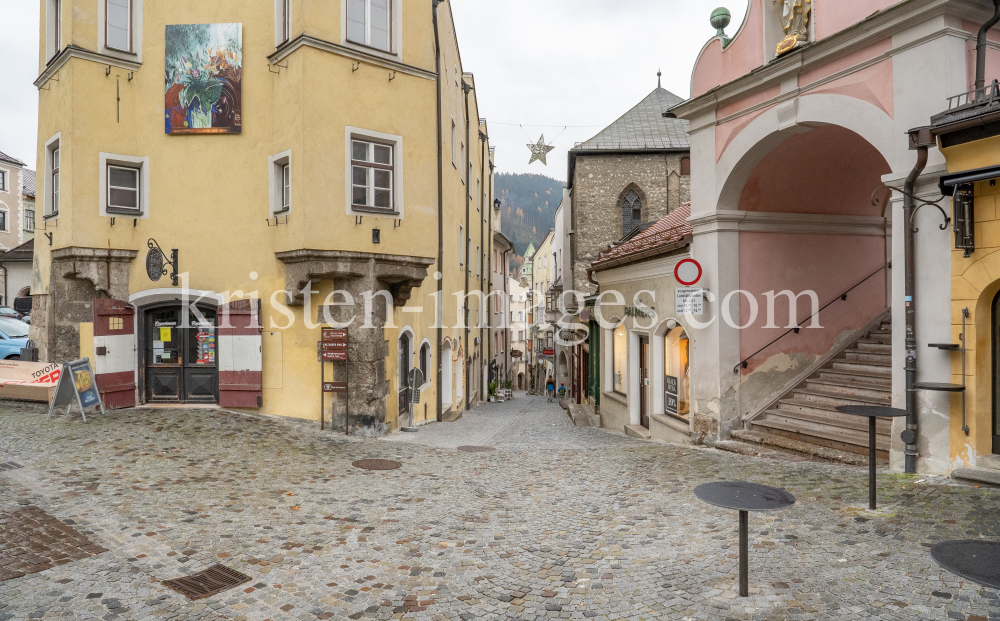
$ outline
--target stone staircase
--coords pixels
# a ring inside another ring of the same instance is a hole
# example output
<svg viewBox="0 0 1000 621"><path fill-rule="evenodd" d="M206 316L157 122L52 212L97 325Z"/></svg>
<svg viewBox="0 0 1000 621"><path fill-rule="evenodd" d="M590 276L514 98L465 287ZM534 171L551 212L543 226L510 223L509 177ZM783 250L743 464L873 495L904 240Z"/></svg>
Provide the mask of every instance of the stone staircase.
<svg viewBox="0 0 1000 621"><path fill-rule="evenodd" d="M836 459L835 453L868 454L868 419L839 413L835 408L841 405L876 405L891 406L891 323L887 318L871 329L848 348L776 401L774 405L750 421L747 430L734 432L733 439L776 446ZM880 418L877 422L876 450L878 459L888 459L892 421ZM800 444L824 447L830 451L816 451Z"/></svg>

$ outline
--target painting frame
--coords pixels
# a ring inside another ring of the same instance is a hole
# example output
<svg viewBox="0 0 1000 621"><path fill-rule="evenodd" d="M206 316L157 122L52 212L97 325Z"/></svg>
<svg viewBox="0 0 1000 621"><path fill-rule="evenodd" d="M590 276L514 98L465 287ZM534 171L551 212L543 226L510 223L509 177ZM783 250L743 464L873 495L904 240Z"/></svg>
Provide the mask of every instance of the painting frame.
<svg viewBox="0 0 1000 621"><path fill-rule="evenodd" d="M165 25L165 78L164 89L165 133L169 135L202 134L238 134L242 132L242 74L243 54L242 23Z"/></svg>

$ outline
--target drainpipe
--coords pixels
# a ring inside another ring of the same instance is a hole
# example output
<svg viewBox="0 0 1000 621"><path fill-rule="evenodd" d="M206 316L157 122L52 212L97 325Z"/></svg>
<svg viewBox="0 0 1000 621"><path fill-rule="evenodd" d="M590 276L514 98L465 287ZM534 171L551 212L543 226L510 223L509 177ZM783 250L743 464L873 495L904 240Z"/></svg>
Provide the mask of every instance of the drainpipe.
<svg viewBox="0 0 1000 621"><path fill-rule="evenodd" d="M471 144L469 110L469 94L472 89L463 79L461 83L464 95L466 135L466 160L462 163L464 167L462 174L466 179L465 199L466 203L465 232L466 238L460 241L466 246L465 284L464 295L464 318L463 316L465 354L463 362L466 384L463 388L466 412L470 410L470 389L472 384L469 372L472 347L469 341L469 311L468 306L469 276L471 272L472 261L471 252L471 231L469 227L470 223L470 200L471 176L470 172L471 164Z"/></svg>
<svg viewBox="0 0 1000 621"><path fill-rule="evenodd" d="M437 283L438 300L435 314L440 310L442 317L435 317L437 328L436 350L437 356L436 384L437 402L437 422L443 422L442 366L443 320L443 268L444 256L443 233L443 160L442 125L441 68L441 55L438 22L438 6L444 0L432 0L432 9L436 64L436 75L435 79L436 91L437 131L437 183L438 205L438 247L437 266L440 277Z"/></svg>
<svg viewBox="0 0 1000 621"><path fill-rule="evenodd" d="M917 150L917 162L907 177L904 184L903 216L904 236L905 271L904 299L905 305L905 343L904 347L906 355L905 374L906 400L906 429L901 436L905 446L904 454L905 460L904 467L906 473L916 473L918 452L916 444L918 435L918 423L915 388L917 365L916 357L917 343L915 333L915 310L916 302L914 298L915 280L914 249L914 234L911 220L914 209L913 199L915 184L926 165L928 157L928 147L934 145L935 141L928 128L916 128L909 133L910 150Z"/></svg>
<svg viewBox="0 0 1000 621"><path fill-rule="evenodd" d="M994 14L988 21L983 24L978 33L976 51L977 49L976 79L975 86L977 91L985 87L985 69L987 36L987 32L1000 21L1000 0L993 0L994 6Z"/></svg>
<svg viewBox="0 0 1000 621"><path fill-rule="evenodd" d="M480 226L480 235L483 255L490 257L489 261L484 260L480 266L480 291L485 290L486 295L492 293L493 282L492 277L492 230L490 234L490 245L484 235L484 225L486 213L482 211L486 207L482 200L482 194L485 189L485 159L484 155L485 137L481 132L477 132L480 139L480 155L481 161L480 184L477 188L478 195L475 199L479 202ZM491 347L493 338L492 329L489 336L490 344L483 343L486 331L482 321L480 321L480 350L485 349L487 355L482 359L481 364L485 364L487 371L487 385L480 387L480 397L484 402L482 391L486 391L488 395L489 370L493 355ZM485 314L487 326L491 321L491 311L490 304L486 304ZM480 318L484 315L484 309L480 309ZM488 296L486 300L493 300Z"/></svg>

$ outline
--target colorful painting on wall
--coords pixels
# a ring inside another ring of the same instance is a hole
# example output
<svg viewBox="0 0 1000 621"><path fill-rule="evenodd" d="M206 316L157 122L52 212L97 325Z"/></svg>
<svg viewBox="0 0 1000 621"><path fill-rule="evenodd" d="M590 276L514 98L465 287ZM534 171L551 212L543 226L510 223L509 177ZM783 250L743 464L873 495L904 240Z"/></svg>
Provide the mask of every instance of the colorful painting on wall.
<svg viewBox="0 0 1000 621"><path fill-rule="evenodd" d="M165 40L165 134L241 133L242 23L215 24L167 25Z"/></svg>

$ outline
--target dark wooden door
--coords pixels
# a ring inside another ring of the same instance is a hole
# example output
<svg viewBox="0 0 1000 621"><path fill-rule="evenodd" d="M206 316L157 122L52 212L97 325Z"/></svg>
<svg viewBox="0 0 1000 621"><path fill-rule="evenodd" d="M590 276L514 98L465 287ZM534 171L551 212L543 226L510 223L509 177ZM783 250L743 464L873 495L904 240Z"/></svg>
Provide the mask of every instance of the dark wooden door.
<svg viewBox="0 0 1000 621"><path fill-rule="evenodd" d="M640 409L641 425L648 429L650 424L649 417L649 339L645 336L639 336L639 387Z"/></svg>
<svg viewBox="0 0 1000 621"><path fill-rule="evenodd" d="M149 309L145 312L143 324L143 346L146 401L152 403L206 403L213 404L218 402L218 376L216 314L214 310L200 309L196 312L190 312L186 322L182 321L180 306Z"/></svg>

